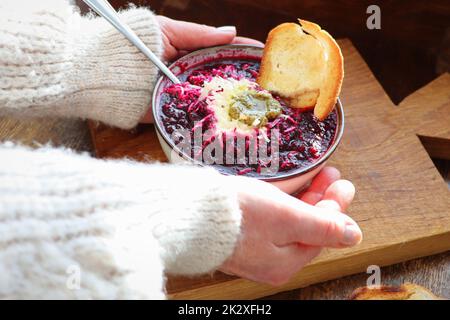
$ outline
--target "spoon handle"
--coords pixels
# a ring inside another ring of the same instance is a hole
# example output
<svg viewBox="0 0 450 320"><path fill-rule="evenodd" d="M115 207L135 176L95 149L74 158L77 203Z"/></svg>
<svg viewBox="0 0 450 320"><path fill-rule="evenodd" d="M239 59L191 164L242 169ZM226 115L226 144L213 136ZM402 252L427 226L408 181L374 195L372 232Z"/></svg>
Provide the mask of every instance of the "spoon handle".
<svg viewBox="0 0 450 320"><path fill-rule="evenodd" d="M107 0L84 0L85 3L96 12L110 23L120 32L143 53L169 78L172 82L176 84L180 83L180 81L166 66L142 41L128 25L121 21L119 16L115 10L110 4Z"/></svg>

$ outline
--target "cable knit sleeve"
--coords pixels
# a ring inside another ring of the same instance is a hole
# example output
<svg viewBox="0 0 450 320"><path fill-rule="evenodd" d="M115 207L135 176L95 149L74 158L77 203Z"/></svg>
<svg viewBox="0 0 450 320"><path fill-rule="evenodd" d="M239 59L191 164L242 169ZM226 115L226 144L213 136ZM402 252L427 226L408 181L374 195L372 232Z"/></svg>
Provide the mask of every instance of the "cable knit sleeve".
<svg viewBox="0 0 450 320"><path fill-rule="evenodd" d="M214 171L193 167L183 167L137 163L129 161L109 161L93 159L86 155L78 155L66 150L44 148L33 151L10 144L0 145L0 298L71 298L98 299L162 298L163 268L168 272L186 274L204 273L215 269L232 254L239 234L241 216L235 192L230 184L233 177L225 177Z"/></svg>
<svg viewBox="0 0 450 320"><path fill-rule="evenodd" d="M107 124L124 128L134 127L149 108L152 90L157 76L157 70L148 59L102 18L83 17L65 0L42 0L38 1L18 0L1 0L0 8L0 115L19 116L54 116L87 118L101 121ZM121 17L137 33L156 55L162 56L162 41L159 26L151 10L140 8L132 8L120 13Z"/></svg>

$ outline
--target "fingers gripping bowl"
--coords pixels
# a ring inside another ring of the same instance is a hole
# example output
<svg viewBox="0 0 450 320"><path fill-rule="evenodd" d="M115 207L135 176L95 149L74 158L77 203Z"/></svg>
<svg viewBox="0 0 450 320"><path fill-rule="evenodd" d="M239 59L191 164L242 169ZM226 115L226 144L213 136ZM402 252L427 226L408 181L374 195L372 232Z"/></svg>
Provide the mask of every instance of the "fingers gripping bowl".
<svg viewBox="0 0 450 320"><path fill-rule="evenodd" d="M271 94L257 85L255 81L258 75L263 49L259 47L246 45L229 45L199 50L183 57L169 67L185 84L174 86L165 76L159 79L154 90L152 105L158 139L169 161L175 163L193 163L200 166L210 165L225 175L241 175L248 176L269 182L286 192L293 193L306 184L321 170L340 142L343 134L344 124L344 115L341 103L338 99L335 110L322 122L314 117L312 108L294 109L283 98Z"/></svg>

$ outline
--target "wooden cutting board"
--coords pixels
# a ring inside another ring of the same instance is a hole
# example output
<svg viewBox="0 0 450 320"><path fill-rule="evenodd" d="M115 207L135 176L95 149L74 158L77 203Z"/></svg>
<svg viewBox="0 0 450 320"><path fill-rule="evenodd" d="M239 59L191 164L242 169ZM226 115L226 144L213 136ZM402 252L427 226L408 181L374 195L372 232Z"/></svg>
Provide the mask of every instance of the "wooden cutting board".
<svg viewBox="0 0 450 320"><path fill-rule="evenodd" d="M217 298L248 299L257 298L360 272L365 272L369 265L384 266L419 257L450 250L450 192L429 156L450 159L450 74L445 74L407 98L398 107L393 104L349 40L341 40L340 44L345 58L345 80L341 98L346 112L346 128L343 142L329 163L340 169L344 177L353 181L357 189L357 196L348 213L360 224L364 233L364 242L355 248L342 250L327 250L299 273L288 284L277 288L217 273L212 276L190 279L179 277L169 277L167 289L172 298L198 299L202 298L213 299ZM97 156L103 158L118 158L127 157L142 160L166 161L152 126L140 126L131 133L91 123L90 127Z"/></svg>

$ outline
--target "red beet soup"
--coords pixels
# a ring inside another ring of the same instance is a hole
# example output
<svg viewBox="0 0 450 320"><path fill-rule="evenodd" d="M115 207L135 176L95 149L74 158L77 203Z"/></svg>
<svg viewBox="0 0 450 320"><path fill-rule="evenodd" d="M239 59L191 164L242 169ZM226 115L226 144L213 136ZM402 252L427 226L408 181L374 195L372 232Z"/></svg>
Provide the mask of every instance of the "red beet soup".
<svg viewBox="0 0 450 320"><path fill-rule="evenodd" d="M189 157L196 159L213 143L222 146L224 151L220 154L213 148L212 154L217 161L210 163L223 173L228 174L261 177L267 175L264 170L272 165L271 160L250 158L254 153L258 154L261 144L251 142L251 137L256 137L259 141L263 140L267 144L265 151L270 157L276 152L277 172L284 173L306 167L318 161L332 145L336 136L338 117L336 109L323 122L317 119L310 108L298 109L290 107L288 101L274 94L270 94L256 84L260 63L258 59L250 58L214 59L182 71L177 77L183 82L179 84L166 83L159 100L160 116L163 128L177 145L176 131L188 132L191 136ZM223 102L226 97L231 103L225 113L217 109L218 103L212 104L211 96ZM200 144L195 143L195 134L203 136ZM277 150L273 150L271 139L277 139ZM230 159L240 159L240 161L230 161Z"/></svg>

